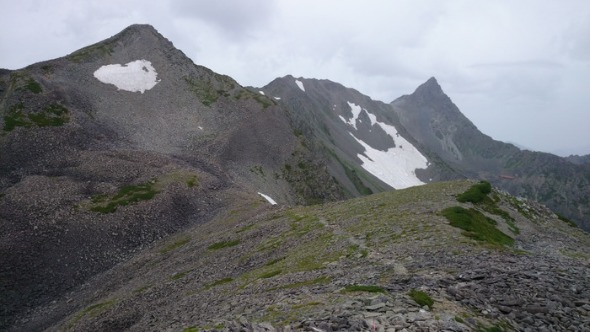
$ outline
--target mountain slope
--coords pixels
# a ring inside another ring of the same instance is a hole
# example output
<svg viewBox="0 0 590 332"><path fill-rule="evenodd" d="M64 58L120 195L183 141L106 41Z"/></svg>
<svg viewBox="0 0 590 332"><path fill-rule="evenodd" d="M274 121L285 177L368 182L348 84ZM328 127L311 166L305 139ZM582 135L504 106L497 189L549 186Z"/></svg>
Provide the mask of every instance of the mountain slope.
<svg viewBox="0 0 590 332"><path fill-rule="evenodd" d="M563 158L546 153L522 151L513 145L497 141L482 133L464 116L443 91L435 79L431 78L417 89L413 94L400 97L391 103L402 124L414 139L428 149L434 152L454 169L470 178L486 179L516 195L524 196L544 203L554 210L574 220L584 229L590 230L590 200L590 165L586 164L576 165Z"/></svg>
<svg viewBox="0 0 590 332"><path fill-rule="evenodd" d="M467 331L493 327L505 330L521 330L526 327L579 330L589 329L587 317L590 280L587 275L590 239L587 234L559 220L549 210L535 203L516 199L505 193L492 191L483 203L460 203L454 198L474 186L474 182L462 181L430 184L346 201L308 207L268 208L259 201L244 201L240 207L222 214L209 223L195 226L120 265L46 307L18 327L24 329L44 328L59 320L50 330L224 330L270 330L274 327L299 330L421 329ZM457 206L483 213L509 241L501 244L451 226L443 213Z"/></svg>
<svg viewBox="0 0 590 332"><path fill-rule="evenodd" d="M395 188L399 189L434 181L460 177L449 169L434 155L430 154L412 139L404 129L389 105L371 99L355 90L327 80L306 79L287 76L275 80L260 90L266 95L272 96L292 112L295 124L303 136L307 137L317 151L329 158L329 171L346 189L351 196L356 196Z"/></svg>
<svg viewBox="0 0 590 332"><path fill-rule="evenodd" d="M153 242L192 224L206 222L221 209L226 209L244 194L259 197L258 192L268 195L283 205L310 200L320 201L341 197L340 189L320 162L315 161L301 138L294 135L289 114L273 100L243 88L232 79L196 65L151 26L135 25L106 40L75 52L65 57L32 65L21 70L0 72L0 248L1 310L0 329L8 326L15 316L49 301L94 275L111 267ZM297 165L307 160L316 171L304 175L285 172L286 165Z"/></svg>

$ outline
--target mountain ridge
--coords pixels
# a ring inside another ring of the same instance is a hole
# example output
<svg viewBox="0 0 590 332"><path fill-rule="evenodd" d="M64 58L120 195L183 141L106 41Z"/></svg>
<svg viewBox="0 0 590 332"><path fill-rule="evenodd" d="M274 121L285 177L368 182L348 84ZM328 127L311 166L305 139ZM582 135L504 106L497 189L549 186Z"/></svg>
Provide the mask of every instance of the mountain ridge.
<svg viewBox="0 0 590 332"><path fill-rule="evenodd" d="M141 313L159 308L157 304L141 310L144 300L127 295L146 292L140 285L130 292L125 268L139 279L155 275L158 288L188 278L198 284L192 291L233 282L242 272L254 277L247 284L260 300L269 295L258 286L305 288L325 281L320 271L345 269L351 263L359 271L352 280L335 272L328 281L330 293L344 286L372 283L401 298L401 302L388 299L373 303L368 297L347 306L353 314L342 325L352 329L368 322L358 314L367 306L382 305L397 308L412 303L403 289L375 278L383 272L395 275L408 269L403 261L382 260L384 253L395 254L396 241L405 238L401 249L410 250L414 240L424 245L411 267L410 286L428 291L434 285L437 299L449 304L467 297L482 285L455 293L442 284L411 282L429 262L428 240L442 234L460 238L463 234L442 218L442 210L457 205L488 217L520 246L515 249L532 253L544 270L553 262L578 276L587 256L587 237L542 206L495 190L485 204L457 203L455 197L475 182L438 182L463 178L489 179L494 185L534 197L584 215L584 178L588 169L551 155L521 152L481 134L476 128L457 138L466 120L433 77L417 89L418 93L387 104L331 81L289 77L277 78L263 88L244 88L231 78L195 64L150 25L133 25L116 35L62 57L12 71L0 71L0 114L3 125L0 136L0 291L0 329L144 329L148 326L170 327ZM585 293L565 289L561 300L547 299L546 307L570 308L564 315L531 318L530 312L507 310L477 296L462 304L463 312L494 305L494 317L478 315L473 322L457 326L450 311L445 311L445 325L467 330L508 321L513 326L526 326L523 316L552 327L550 318L566 319L569 325L583 327L573 310L587 303L571 304ZM183 324L216 324L211 313L189 301L181 314ZM412 115L436 114L443 139L427 132L431 122L412 125ZM514 263L527 268L537 263L495 249L489 254L506 264ZM230 260L236 276L225 276L215 269L216 280L203 279L206 271ZM265 318L246 312L248 329L259 328ZM363 258L381 257L373 272L363 273ZM385 222L356 232L370 214ZM240 249L243 260L234 261L240 255L216 256L224 248ZM186 244L200 254L196 256L182 249L178 260L165 261ZM403 313L404 324L423 313L419 307ZM463 239L456 244L483 253L478 243ZM219 298L214 310L225 312L232 299ZM379 325L398 327L386 311ZM389 234L384 247L370 239L379 234ZM321 316L335 309L321 297ZM117 287L126 295L113 301L108 292ZM321 250L297 239L314 240L321 239ZM415 185L426 184L392 193L372 194ZM581 290L589 283L582 275L576 284ZM128 85L131 76L149 85ZM534 241L536 235L548 245L546 251ZM208 315L206 319L195 319L191 310ZM252 307L268 309L266 299ZM156 293L166 301L175 301L164 292ZM427 326L439 326L430 314ZM322 251L329 260L314 261ZM239 317L227 317L223 321L234 324ZM274 248L285 253L284 259L274 254ZM520 275L508 278L519 286ZM437 254L454 256L440 247ZM559 270L552 269L551 278L558 278ZM302 326L320 328L317 321ZM302 277L316 278L309 286ZM465 149L464 142L481 143ZM245 292L240 301L250 306ZM557 244L548 234L553 234L562 241ZM400 283L409 282L403 272ZM499 155L506 159L488 162ZM453 274L453 283L463 277ZM91 282L94 294L86 292ZM523 236L515 231L523 226ZM282 282L273 286L277 276Z"/></svg>

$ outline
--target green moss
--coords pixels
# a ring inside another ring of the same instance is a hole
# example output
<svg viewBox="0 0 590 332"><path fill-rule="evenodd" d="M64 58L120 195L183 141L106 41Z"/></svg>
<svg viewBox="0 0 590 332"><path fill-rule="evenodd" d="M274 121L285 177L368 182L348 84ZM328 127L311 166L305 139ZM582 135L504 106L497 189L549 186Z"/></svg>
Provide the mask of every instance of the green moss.
<svg viewBox="0 0 590 332"><path fill-rule="evenodd" d="M125 186L119 190L117 194L110 198L101 197L100 199L94 198L92 200L94 205L90 207L91 211L103 213L112 213L116 211L118 207L136 203L138 202L152 199L159 191L155 189L154 182L149 182L140 184Z"/></svg>
<svg viewBox="0 0 590 332"><path fill-rule="evenodd" d="M272 260L265 264L265 266L270 266L282 261L286 258L285 257L282 257Z"/></svg>
<svg viewBox="0 0 590 332"><path fill-rule="evenodd" d="M558 213L557 214L558 219L564 222L570 226L576 228L578 227L577 224L566 217Z"/></svg>
<svg viewBox="0 0 590 332"><path fill-rule="evenodd" d="M191 327L187 327L183 329L183 332L199 332L199 328L195 326L189 326Z"/></svg>
<svg viewBox="0 0 590 332"><path fill-rule="evenodd" d="M26 89L33 93L37 94L42 92L42 88L40 84L35 81L34 79L30 78L27 82L25 86Z"/></svg>
<svg viewBox="0 0 590 332"><path fill-rule="evenodd" d="M260 278L264 279L273 277L282 273L282 270L272 270L274 271L267 272L260 275L259 274L259 278Z"/></svg>
<svg viewBox="0 0 590 332"><path fill-rule="evenodd" d="M189 271L183 271L185 272L180 272L176 273L170 277L170 280L177 280L183 278L191 272Z"/></svg>
<svg viewBox="0 0 590 332"><path fill-rule="evenodd" d="M56 126L61 126L68 122L69 122L69 113L68 109L61 105L55 103L51 104L40 112L26 114L22 112L24 105L21 102L10 109L7 115L4 116L4 131L10 131L17 127L22 127L29 128L35 126L39 127Z"/></svg>
<svg viewBox="0 0 590 332"><path fill-rule="evenodd" d="M385 289L379 286L371 285L349 285L344 287L344 292L361 292L380 293L386 293Z"/></svg>
<svg viewBox="0 0 590 332"><path fill-rule="evenodd" d="M151 285L147 285L145 286L144 286L134 290L133 292L136 294L141 294L145 292L152 287Z"/></svg>
<svg viewBox="0 0 590 332"><path fill-rule="evenodd" d="M198 184L197 176L196 175L192 175L186 182L188 187L191 188Z"/></svg>
<svg viewBox="0 0 590 332"><path fill-rule="evenodd" d="M463 234L478 241L486 242L495 245L511 245L515 242L513 239L499 230L495 226L495 221L486 217L478 211L474 209L470 209L468 210L458 206L448 208L442 211L442 215L449 219L450 225L464 230Z"/></svg>
<svg viewBox="0 0 590 332"><path fill-rule="evenodd" d="M254 228L255 226L255 224L249 224L251 225L247 225L237 230L236 233L240 233L245 232L249 230Z"/></svg>
<svg viewBox="0 0 590 332"><path fill-rule="evenodd" d="M491 191L491 184L486 181L482 181L476 184L471 187L465 192L457 196L457 200L464 203L467 202L478 203L483 201Z"/></svg>
<svg viewBox="0 0 590 332"><path fill-rule="evenodd" d="M87 307L81 311L76 314L67 324L68 328L72 327L80 320L86 316L90 317L94 317L103 312L107 310L111 307L117 303L117 299L99 303Z"/></svg>
<svg viewBox="0 0 590 332"><path fill-rule="evenodd" d="M209 250L218 250L223 248L232 247L238 245L240 242L239 238L235 240L225 241L218 242L213 244L209 246L208 247Z"/></svg>
<svg viewBox="0 0 590 332"><path fill-rule="evenodd" d="M23 127L27 128L32 126L32 123L29 121L27 116L23 112L19 110L15 110L4 116L4 131L11 131L17 127Z"/></svg>
<svg viewBox="0 0 590 332"><path fill-rule="evenodd" d="M96 44L84 48L77 51L67 56L67 59L74 62L79 63L94 56L104 57L111 55L113 51L111 45L103 44Z"/></svg>
<svg viewBox="0 0 590 332"><path fill-rule="evenodd" d="M427 306L431 309L434 303L434 302L430 296L426 293L425 292L414 289L412 289L408 294L415 302L421 306Z"/></svg>
<svg viewBox="0 0 590 332"><path fill-rule="evenodd" d="M179 248L187 244L192 239L188 236L186 236L179 239L174 242L169 244L161 250L160 249L160 253L165 254L169 252Z"/></svg>
<svg viewBox="0 0 590 332"><path fill-rule="evenodd" d="M217 101L220 95L216 90L211 79L195 79L188 77L184 77L185 81L189 86L190 90L192 90L195 94L201 103L206 106L210 106Z"/></svg>
<svg viewBox="0 0 590 332"><path fill-rule="evenodd" d="M213 282L209 284L205 287L205 289L209 289L214 287L217 286L229 283L231 283L234 279L230 277L226 277L226 278L221 279Z"/></svg>
<svg viewBox="0 0 590 332"><path fill-rule="evenodd" d="M267 97L260 95L253 95L254 99L265 109L273 105L273 101L272 101Z"/></svg>

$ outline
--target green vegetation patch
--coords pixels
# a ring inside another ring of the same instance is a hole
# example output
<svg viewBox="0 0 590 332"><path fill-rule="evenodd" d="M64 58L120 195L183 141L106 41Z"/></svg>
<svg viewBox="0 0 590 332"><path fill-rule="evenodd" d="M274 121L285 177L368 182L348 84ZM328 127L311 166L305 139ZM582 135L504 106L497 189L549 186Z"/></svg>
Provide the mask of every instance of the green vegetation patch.
<svg viewBox="0 0 590 332"><path fill-rule="evenodd" d="M31 78L26 82L25 89L26 89L33 93L37 94L42 92L42 88L40 84L35 81L35 80Z"/></svg>
<svg viewBox="0 0 590 332"><path fill-rule="evenodd" d="M578 227L576 223L564 216L558 213L557 214L558 219L564 222L570 226L576 228Z"/></svg>
<svg viewBox="0 0 590 332"><path fill-rule="evenodd" d="M92 305L87 307L81 311L76 314L67 324L70 329L74 325L85 316L94 317L103 312L107 310L117 303L117 300L111 300Z"/></svg>
<svg viewBox="0 0 590 332"><path fill-rule="evenodd" d="M84 48L77 51L67 56L67 59L74 62L79 63L95 56L103 57L112 55L113 50L111 45L105 44L96 44Z"/></svg>
<svg viewBox="0 0 590 332"><path fill-rule="evenodd" d="M482 181L472 186L468 190L461 194L457 196L457 200L463 203L467 202L476 203L482 202L487 196L487 194L491 193L491 184L486 181Z"/></svg>
<svg viewBox="0 0 590 332"><path fill-rule="evenodd" d="M485 216L480 212L474 209L470 209L468 210L458 206L448 208L442 211L442 215L449 219L450 225L464 230L463 234L478 241L489 243L495 245L511 245L515 242L511 237L498 230L495 226L496 222L493 220Z"/></svg>
<svg viewBox="0 0 590 332"><path fill-rule="evenodd" d="M236 240L223 241L215 243L209 246L208 247L209 250L217 250L238 245L240 242L240 240L239 239L235 239Z"/></svg>
<svg viewBox="0 0 590 332"><path fill-rule="evenodd" d="M90 210L95 212L106 213L112 213L116 211L118 207L152 199L160 191L155 188L155 181L139 184L125 186L118 191L118 193L111 197L104 195L93 196L92 199L93 206L91 206Z"/></svg>
<svg viewBox="0 0 590 332"><path fill-rule="evenodd" d="M433 299L426 293L422 291L414 289L412 289L408 294L415 302L421 306L428 306L431 310L434 303Z"/></svg>
<svg viewBox="0 0 590 332"><path fill-rule="evenodd" d="M386 293L385 289L379 286L373 285L349 285L345 287L343 291L346 292L361 292L380 293Z"/></svg>
<svg viewBox="0 0 590 332"><path fill-rule="evenodd" d="M282 273L282 270L278 269L280 270L275 270L264 273L260 275L259 274L259 278L265 279L273 277L278 275Z"/></svg>
<svg viewBox="0 0 590 332"><path fill-rule="evenodd" d="M275 103L267 97L260 95L253 95L254 99L265 109L273 105Z"/></svg>
<svg viewBox="0 0 590 332"><path fill-rule="evenodd" d="M213 282L209 284L205 287L205 289L209 289L214 287L217 286L229 283L231 283L234 279L230 277L226 277L226 278L221 279Z"/></svg>
<svg viewBox="0 0 590 332"><path fill-rule="evenodd" d="M192 175L186 182L187 186L190 188L191 188L198 184L198 180L196 175Z"/></svg>
<svg viewBox="0 0 590 332"><path fill-rule="evenodd" d="M4 116L4 131L11 131L17 127L22 127L29 128L35 126L39 127L56 126L61 126L68 122L69 122L69 110L60 104L53 103L40 112L27 114L23 113L24 105L20 103L10 109L7 115Z"/></svg>
<svg viewBox="0 0 590 332"><path fill-rule="evenodd" d="M225 90L227 83L222 80L221 82L216 82L215 79L219 80L220 77L215 76L215 78L199 78L185 77L184 80L188 84L189 88L195 95L203 105L210 106L218 100L220 96L228 97L229 93ZM216 86L220 86L221 85L224 87L221 89L217 89Z"/></svg>
<svg viewBox="0 0 590 332"><path fill-rule="evenodd" d="M192 239L188 236L185 236L169 244L161 250L160 249L160 253L164 254L174 250L183 246L187 244Z"/></svg>

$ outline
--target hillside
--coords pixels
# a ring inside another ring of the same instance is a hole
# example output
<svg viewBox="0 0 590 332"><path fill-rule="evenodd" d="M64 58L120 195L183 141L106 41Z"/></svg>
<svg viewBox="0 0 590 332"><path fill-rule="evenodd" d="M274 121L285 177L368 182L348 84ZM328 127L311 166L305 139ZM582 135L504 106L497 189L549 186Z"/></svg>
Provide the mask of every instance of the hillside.
<svg viewBox="0 0 590 332"><path fill-rule="evenodd" d="M15 315L31 310L131 256L151 243L193 224L205 222L242 195L258 197L261 192L282 204L317 202L343 197L340 187L335 183L320 160L316 160L305 146L305 138L294 136L289 113L273 100L243 88L232 79L195 64L151 26L135 25L110 38L61 58L31 65L20 70L0 72L0 290L0 329L7 326ZM294 172L302 165L315 172Z"/></svg>
<svg viewBox="0 0 590 332"><path fill-rule="evenodd" d="M409 95L387 104L331 81L285 76L262 88L242 87L233 79L197 65L149 25L132 25L114 36L65 56L16 70L0 70L0 330L194 330L198 329L269 330L276 328L338 330L425 328L467 331L487 328L577 330L588 329L588 261L590 257L588 235L576 227L568 218L588 230L590 163L522 150L485 136L461 113L433 78Z"/></svg>
<svg viewBox="0 0 590 332"><path fill-rule="evenodd" d="M245 201L233 210L220 214L212 221L178 234L95 278L80 288L63 296L55 303L38 310L33 318L16 326L23 329L36 329L51 326L50 330L127 330L134 331L174 329L188 331L240 329L266 331L281 327L285 330L342 330L421 329L467 331L482 329L521 330L525 328L580 331L590 328L589 278L590 236L560 220L545 207L494 190L480 203L459 203L456 197L478 184L469 181L437 183L345 201L307 207L268 207L263 199ZM481 218L487 229L466 231L451 226L444 214L463 206L476 219Z"/></svg>

